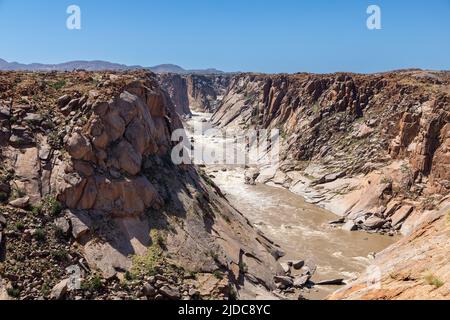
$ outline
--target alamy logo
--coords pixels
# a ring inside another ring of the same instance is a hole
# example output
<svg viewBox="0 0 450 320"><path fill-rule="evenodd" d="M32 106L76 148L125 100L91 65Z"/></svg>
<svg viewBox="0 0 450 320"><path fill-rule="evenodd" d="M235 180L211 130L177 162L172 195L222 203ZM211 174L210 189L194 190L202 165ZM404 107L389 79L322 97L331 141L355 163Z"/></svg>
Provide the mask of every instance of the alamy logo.
<svg viewBox="0 0 450 320"><path fill-rule="evenodd" d="M66 27L70 30L80 30L81 28L81 10L79 6L75 5L70 5L67 9L66 13L70 15L67 19L66 23Z"/></svg>
<svg viewBox="0 0 450 320"><path fill-rule="evenodd" d="M367 9L367 14L371 15L367 18L367 28L370 30L380 30L382 29L381 20L381 8L377 5L370 5Z"/></svg>
<svg viewBox="0 0 450 320"><path fill-rule="evenodd" d="M69 290L79 290L81 287L81 283L82 273L80 267L78 267L77 265L66 268L66 271L69 276L68 287Z"/></svg>

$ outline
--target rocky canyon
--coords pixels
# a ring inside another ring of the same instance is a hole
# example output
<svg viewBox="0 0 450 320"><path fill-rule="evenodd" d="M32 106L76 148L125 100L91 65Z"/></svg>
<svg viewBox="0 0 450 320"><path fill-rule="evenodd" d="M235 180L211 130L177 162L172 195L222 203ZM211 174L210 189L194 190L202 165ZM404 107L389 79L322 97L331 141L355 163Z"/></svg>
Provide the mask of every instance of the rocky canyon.
<svg viewBox="0 0 450 320"><path fill-rule="evenodd" d="M344 73L322 75L308 74L194 74L154 73L141 70L79 72L0 72L0 299L204 300L213 299L450 299L450 270L448 258L450 251L450 73L412 70L367 75ZM170 157L177 142L171 136L177 130L185 130L192 141L213 148L221 143L219 135L205 138L190 131L195 124L240 134L253 130L278 130L280 139L280 161L276 164L234 166L186 164L175 165Z"/></svg>
<svg viewBox="0 0 450 320"><path fill-rule="evenodd" d="M406 70L397 72L369 75L348 74L318 75L305 74L289 75L273 75L243 74L233 78L227 93L211 121L219 127L240 129L279 129L282 141L280 165L248 169L247 181L271 185L286 189L305 198L308 202L329 210L340 217L330 222L333 226L349 231L387 234L391 236L398 234L405 238L392 247L376 255L372 270L375 274L377 285L374 289L369 275L330 297L342 299L403 299L423 299L432 298L449 299L449 278L448 255L450 251L449 230L449 168L450 164L449 141L449 79L449 72L429 72L418 70Z"/></svg>

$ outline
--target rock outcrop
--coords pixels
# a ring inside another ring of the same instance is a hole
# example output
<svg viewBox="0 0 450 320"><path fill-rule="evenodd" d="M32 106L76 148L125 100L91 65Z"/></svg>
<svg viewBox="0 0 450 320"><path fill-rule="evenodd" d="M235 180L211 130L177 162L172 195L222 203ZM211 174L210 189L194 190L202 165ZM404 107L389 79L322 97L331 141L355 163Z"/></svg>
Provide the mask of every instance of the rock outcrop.
<svg viewBox="0 0 450 320"><path fill-rule="evenodd" d="M450 249L449 233L450 229L450 206L446 206L438 212L428 212L423 215L422 222L411 235L379 254L367 273L362 276L355 282L333 294L329 299L370 300L418 300L431 299L448 300L450 296L450 267L448 263L448 253Z"/></svg>
<svg viewBox="0 0 450 320"><path fill-rule="evenodd" d="M175 106L176 111L181 115L190 115L191 111L206 112L212 112L216 109L227 89L230 81L231 76L226 74L212 75L188 74L190 75L166 74L161 74L160 79L162 87L167 91Z"/></svg>
<svg viewBox="0 0 450 320"><path fill-rule="evenodd" d="M0 261L0 283L6 282L11 297L27 299L48 298L130 298L137 295L155 299L190 298L231 298L246 290L246 283L269 290L276 288L272 277L280 272L279 249L251 226L245 218L229 204L215 185L193 166L175 166L169 157L175 142L171 141L172 131L183 128L180 119L167 93L161 89L155 75L139 71L124 73L92 73L79 71L71 73L1 73L0 78L0 210L6 218L0 229L0 239L6 249ZM74 266L81 270L82 286L66 289L67 269ZM14 206L7 204L18 200L24 205ZM151 285L155 290L144 290Z"/></svg>

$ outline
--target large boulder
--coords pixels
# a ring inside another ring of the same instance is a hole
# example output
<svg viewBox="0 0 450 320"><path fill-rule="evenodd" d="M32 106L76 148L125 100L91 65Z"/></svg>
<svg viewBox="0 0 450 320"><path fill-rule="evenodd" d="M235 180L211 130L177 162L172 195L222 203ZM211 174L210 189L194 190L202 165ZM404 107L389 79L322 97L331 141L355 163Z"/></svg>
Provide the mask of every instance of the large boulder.
<svg viewBox="0 0 450 320"><path fill-rule="evenodd" d="M69 138L67 142L67 150L72 158L79 160L83 159L92 149L90 142L85 136L80 133L76 132L69 137Z"/></svg>

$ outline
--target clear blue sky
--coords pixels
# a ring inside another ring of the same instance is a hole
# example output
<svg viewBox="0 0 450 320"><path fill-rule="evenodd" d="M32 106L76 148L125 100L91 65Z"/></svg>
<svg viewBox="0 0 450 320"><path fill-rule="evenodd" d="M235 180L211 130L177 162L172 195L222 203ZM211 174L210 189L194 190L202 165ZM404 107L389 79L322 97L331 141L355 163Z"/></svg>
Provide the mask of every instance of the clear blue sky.
<svg viewBox="0 0 450 320"><path fill-rule="evenodd" d="M9 61L55 63L71 60L90 60L99 59L132 65L137 64L148 66L164 63L175 63L187 68L200 68L213 67L227 71L284 72L330 72L339 71L372 72L411 67L435 69L450 69L450 0L371 0L270 0L82 0L0 0L0 57ZM369 4L378 4L382 10L382 30L372 32L366 28L366 10ZM71 31L66 28L66 8L72 4L80 5L82 12L82 31Z"/></svg>

